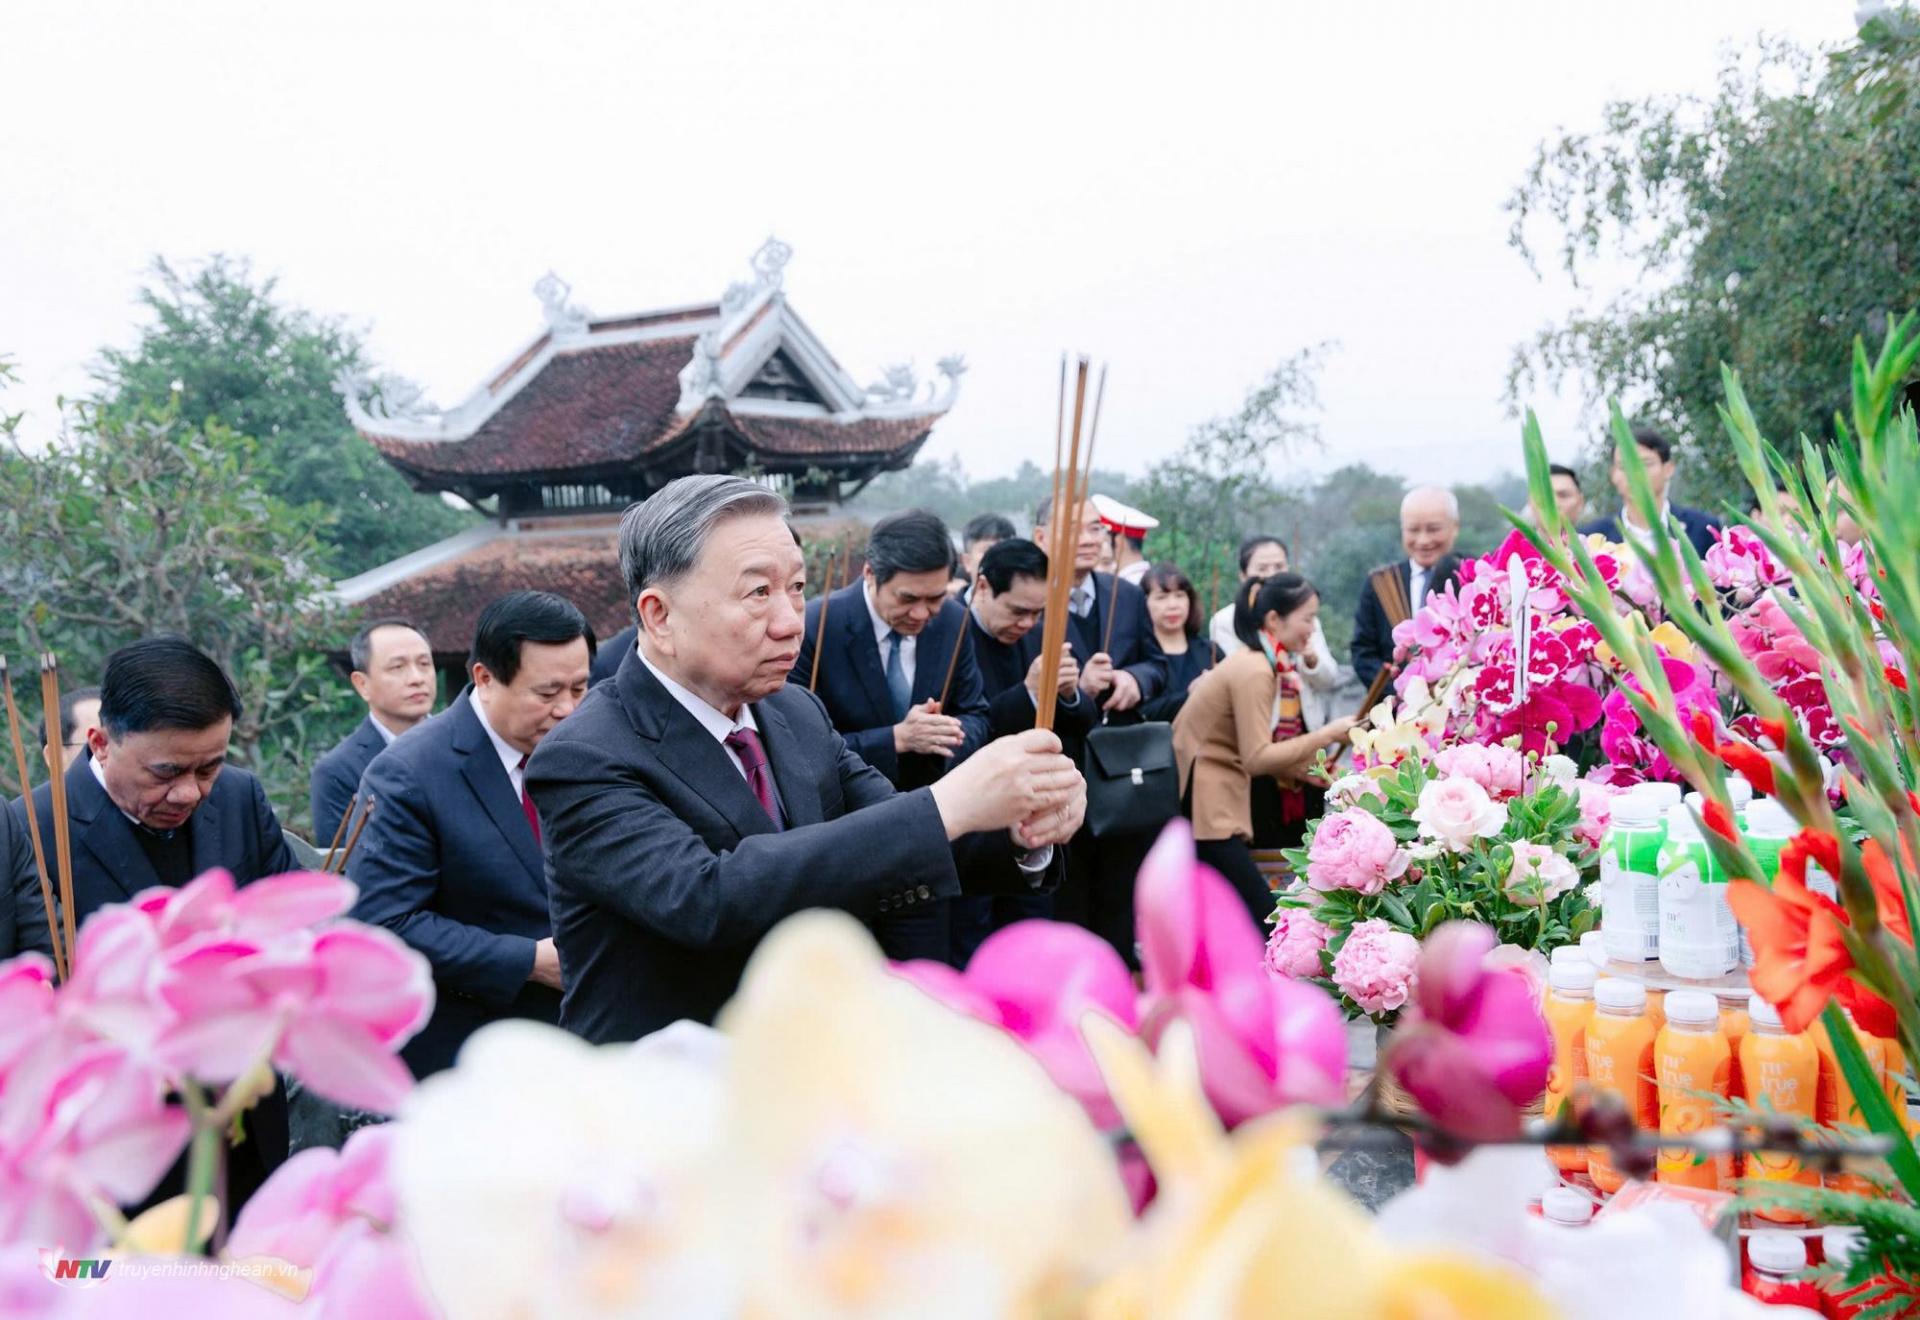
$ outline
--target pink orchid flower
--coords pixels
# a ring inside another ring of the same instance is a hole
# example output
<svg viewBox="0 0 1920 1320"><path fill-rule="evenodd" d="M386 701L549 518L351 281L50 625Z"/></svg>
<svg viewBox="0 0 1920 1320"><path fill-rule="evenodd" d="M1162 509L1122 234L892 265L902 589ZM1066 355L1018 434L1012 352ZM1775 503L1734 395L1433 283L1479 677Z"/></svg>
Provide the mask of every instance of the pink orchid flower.
<svg viewBox="0 0 1920 1320"><path fill-rule="evenodd" d="M356 1130L341 1149L314 1148L295 1153L256 1191L238 1216L228 1243L229 1254L237 1258L258 1255L273 1256L305 1269L314 1267L344 1227L366 1222L383 1231L392 1228L397 1216L396 1196L389 1175L389 1163L396 1133L392 1126L380 1125Z"/></svg>
<svg viewBox="0 0 1920 1320"><path fill-rule="evenodd" d="M949 1006L1008 1032L1033 1054L1056 1084L1080 1102L1098 1128L1119 1128L1121 1119L1079 1028L1088 1012L1099 1012L1130 1032L1138 1030L1139 1015L1131 973L1109 943L1084 928L1053 921L1021 921L994 933L976 951L964 973L931 961L915 961L896 965L894 970Z"/></svg>
<svg viewBox="0 0 1920 1320"><path fill-rule="evenodd" d="M1527 976L1517 968L1487 964L1497 939L1490 928L1472 923L1448 922L1429 935L1422 946L1414 993L1381 1061L1426 1114L1442 1129L1461 1138L1483 1141L1508 1140L1519 1132L1524 1108L1542 1093L1551 1061L1551 1040Z"/></svg>
<svg viewBox="0 0 1920 1320"><path fill-rule="evenodd" d="M1145 1034L1152 1040L1172 1017L1184 1018L1193 1030L1205 1091L1224 1121L1231 1126L1290 1103L1337 1104L1343 1099L1347 1039L1344 1020L1333 999L1316 985L1270 976L1264 967L1264 941L1241 899L1227 881L1195 858L1190 826L1178 818L1168 825L1140 870L1136 884L1136 914L1148 1002Z"/></svg>

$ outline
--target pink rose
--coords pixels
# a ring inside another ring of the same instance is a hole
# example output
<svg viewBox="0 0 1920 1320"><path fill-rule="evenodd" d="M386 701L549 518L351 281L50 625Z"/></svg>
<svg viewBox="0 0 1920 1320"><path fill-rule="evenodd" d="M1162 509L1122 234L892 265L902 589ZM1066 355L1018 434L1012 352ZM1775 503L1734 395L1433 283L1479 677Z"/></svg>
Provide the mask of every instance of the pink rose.
<svg viewBox="0 0 1920 1320"><path fill-rule="evenodd" d="M1468 777L1455 775L1429 782L1422 790L1413 815L1423 835L1440 842L1453 851L1466 851L1475 838L1491 837L1507 824L1508 810L1504 805L1493 802L1486 789Z"/></svg>
<svg viewBox="0 0 1920 1320"><path fill-rule="evenodd" d="M1603 847L1610 825L1611 805L1615 790L1608 785L1592 781L1583 781L1577 785L1581 817L1576 833L1583 842L1596 849Z"/></svg>
<svg viewBox="0 0 1920 1320"><path fill-rule="evenodd" d="M1269 972L1288 979L1314 978L1322 975L1321 952L1327 945L1333 933L1332 929L1306 910L1297 908L1280 908L1273 917L1273 927L1266 943L1265 960Z"/></svg>
<svg viewBox="0 0 1920 1320"><path fill-rule="evenodd" d="M1435 768L1444 775L1461 775L1476 782L1494 797L1514 796L1524 791L1525 759L1518 751L1502 744L1461 743L1443 750L1435 759Z"/></svg>
<svg viewBox="0 0 1920 1320"><path fill-rule="evenodd" d="M1308 884L1321 892L1346 888L1367 895L1379 894L1389 881L1404 875L1409 860L1390 829L1372 813L1356 807L1325 818L1316 829L1309 851Z"/></svg>
<svg viewBox="0 0 1920 1320"><path fill-rule="evenodd" d="M1512 844L1512 862L1502 887L1508 898L1524 906L1536 907L1543 906L1573 889L1579 881L1579 871L1567 858L1549 845L1520 841Z"/></svg>
<svg viewBox="0 0 1920 1320"><path fill-rule="evenodd" d="M1407 1002L1414 982L1419 956L1420 944L1412 935L1392 929L1384 919L1374 919L1354 924L1333 962L1333 982L1356 1004L1371 1016L1396 1010Z"/></svg>

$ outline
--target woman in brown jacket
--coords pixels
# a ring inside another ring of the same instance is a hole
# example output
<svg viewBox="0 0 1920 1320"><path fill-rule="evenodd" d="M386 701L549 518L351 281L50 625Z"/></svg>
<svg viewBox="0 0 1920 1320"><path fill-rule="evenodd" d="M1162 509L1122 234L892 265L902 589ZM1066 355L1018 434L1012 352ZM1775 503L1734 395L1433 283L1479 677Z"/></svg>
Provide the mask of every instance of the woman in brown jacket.
<svg viewBox="0 0 1920 1320"><path fill-rule="evenodd" d="M1246 583L1235 603L1234 628L1248 649L1225 659L1195 683L1174 724L1174 742L1185 805L1193 823L1198 855L1232 882L1258 920L1264 921L1272 909L1272 896L1248 849L1253 832L1249 791L1256 775L1274 778L1283 791L1304 789L1320 751L1344 745L1356 720L1344 716L1308 733L1300 720L1300 683L1291 659L1309 646L1319 606L1318 593L1303 576L1283 573Z"/></svg>

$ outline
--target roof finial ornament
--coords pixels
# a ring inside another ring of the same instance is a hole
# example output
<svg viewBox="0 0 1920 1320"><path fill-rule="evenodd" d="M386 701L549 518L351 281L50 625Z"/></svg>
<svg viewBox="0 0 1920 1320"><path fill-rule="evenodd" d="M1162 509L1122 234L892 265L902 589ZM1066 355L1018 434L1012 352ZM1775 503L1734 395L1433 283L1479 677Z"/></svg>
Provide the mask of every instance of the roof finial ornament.
<svg viewBox="0 0 1920 1320"><path fill-rule="evenodd" d="M782 286L784 269L791 259L793 250L790 245L770 235L756 251L751 259L751 264L761 284L777 289Z"/></svg>
<svg viewBox="0 0 1920 1320"><path fill-rule="evenodd" d="M572 286L551 269L533 285L533 292L540 302L544 319L555 334L578 334L586 331L590 314L586 308L568 301Z"/></svg>

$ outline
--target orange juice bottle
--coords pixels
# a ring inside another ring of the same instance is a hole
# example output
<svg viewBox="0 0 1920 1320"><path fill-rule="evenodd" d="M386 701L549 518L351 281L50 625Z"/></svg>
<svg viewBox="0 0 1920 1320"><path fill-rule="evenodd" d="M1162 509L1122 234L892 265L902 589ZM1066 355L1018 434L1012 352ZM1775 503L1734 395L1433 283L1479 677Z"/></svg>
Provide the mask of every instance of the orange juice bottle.
<svg viewBox="0 0 1920 1320"><path fill-rule="evenodd" d="M1655 1044L1655 1069L1658 1088L1660 1129L1663 1134L1691 1136L1714 1125L1714 1097L1726 1098L1730 1071L1730 1048L1719 1026L1718 1002L1709 991L1673 991L1666 996L1667 1024L1658 1031ZM1713 1156L1701 1155L1687 1147L1662 1147L1659 1151L1656 1174L1658 1182L1718 1190L1732 1177L1730 1153Z"/></svg>
<svg viewBox="0 0 1920 1320"><path fill-rule="evenodd" d="M1740 1064L1739 1054L1742 1042L1749 1031L1749 1018L1743 1001L1722 1003L1720 1010L1720 1027L1728 1042L1731 1056L1731 1066L1728 1093L1730 1097L1744 1099L1746 1095Z"/></svg>
<svg viewBox="0 0 1920 1320"><path fill-rule="evenodd" d="M1600 979L1595 988L1595 1011L1587 1029L1585 1050L1589 1084L1594 1094L1609 1093L1621 1097L1637 1125L1651 1130L1658 1127L1658 1096L1654 1076L1655 1027L1646 1015L1646 990L1637 982L1612 977ZM1606 1145L1590 1145L1588 1152L1589 1173L1596 1187L1610 1195L1623 1184L1624 1178L1612 1164Z"/></svg>
<svg viewBox="0 0 1920 1320"><path fill-rule="evenodd" d="M1666 1022L1664 1003L1667 991L1649 990L1646 997L1646 1016L1657 1032Z"/></svg>
<svg viewBox="0 0 1920 1320"><path fill-rule="evenodd" d="M1816 1019L1807 1033L1814 1041L1819 1055L1820 1072L1817 1085L1815 1115L1819 1123L1828 1126L1866 1127L1866 1120L1854 1093L1839 1066L1833 1041L1823 1022ZM1849 1167L1823 1175L1824 1185L1832 1190L1870 1196L1878 1193L1877 1185ZM1855 1039L1876 1075L1884 1075L1884 1042L1853 1027Z"/></svg>
<svg viewBox="0 0 1920 1320"><path fill-rule="evenodd" d="M1586 1031L1594 1011L1593 990L1598 978L1595 968L1583 958L1580 962L1559 961L1551 967L1543 1013L1550 1032L1553 1054L1546 1087L1544 1113L1549 1120L1557 1119L1587 1079L1585 1048ZM1589 1164L1585 1146L1552 1146L1547 1151L1562 1173L1585 1172Z"/></svg>
<svg viewBox="0 0 1920 1320"><path fill-rule="evenodd" d="M1820 1054L1811 1037L1787 1034L1774 1007L1756 994L1749 999L1750 1032L1742 1044L1742 1068L1751 1104L1780 1114L1814 1118L1817 1101ZM1819 1186L1819 1172L1806 1168L1798 1157L1776 1152L1755 1152L1748 1157L1747 1176L1751 1179ZM1759 1218L1786 1223L1804 1223L1807 1216L1796 1210L1769 1206L1754 1212Z"/></svg>

